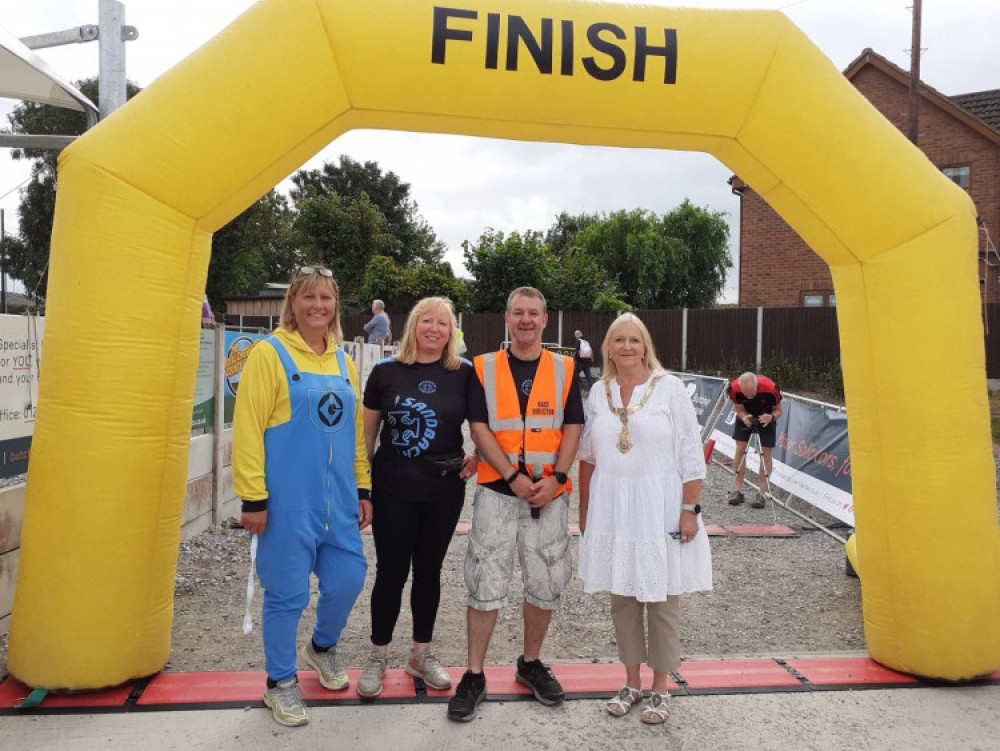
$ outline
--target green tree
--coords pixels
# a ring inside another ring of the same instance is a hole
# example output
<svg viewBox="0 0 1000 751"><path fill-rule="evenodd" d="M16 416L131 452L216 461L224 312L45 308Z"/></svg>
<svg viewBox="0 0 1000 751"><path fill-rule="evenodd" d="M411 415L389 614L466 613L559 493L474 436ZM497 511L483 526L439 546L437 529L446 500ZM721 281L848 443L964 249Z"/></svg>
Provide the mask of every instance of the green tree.
<svg viewBox="0 0 1000 751"><path fill-rule="evenodd" d="M212 253L208 271L206 290L213 310L219 310L225 297L256 294L268 281L287 280L302 260L296 252L292 242L292 227L293 215L286 197L272 190L215 233L212 239Z"/></svg>
<svg viewBox="0 0 1000 751"><path fill-rule="evenodd" d="M46 170L35 173L22 190L21 200L18 210L19 222L18 235L7 238L3 256L4 268L8 275L22 282L29 296L33 298L45 298L47 288L50 241L52 229L56 194L54 173Z"/></svg>
<svg viewBox="0 0 1000 751"><path fill-rule="evenodd" d="M396 260L399 242L392 234L384 215L366 196L356 199L344 199L336 193L324 194L310 190L298 200L298 213L294 222L294 237L302 258L308 262L321 263L333 270L340 287L342 303L345 308L362 307L365 301L361 289L366 267L375 256L387 256Z"/></svg>
<svg viewBox="0 0 1000 751"><path fill-rule="evenodd" d="M614 280L608 276L596 259L581 249L569 246L560 257L556 258L549 287L549 305L552 309L578 311L588 311L595 310L596 302L601 294L620 298L620 293Z"/></svg>
<svg viewBox="0 0 1000 751"><path fill-rule="evenodd" d="M403 266L421 262L427 263L441 261L446 248L419 213L417 205L410 197L410 185L391 172L383 173L377 163L372 161L360 163L343 154L337 164L325 163L320 169L302 170L292 176L293 189L289 192L296 205L315 196L338 195L344 204L354 201L365 201L378 208L385 220L385 229L397 242L383 252Z"/></svg>
<svg viewBox="0 0 1000 751"><path fill-rule="evenodd" d="M672 244L661 233L656 215L644 210L636 209L632 211L618 211L590 225L577 234L576 242L603 267L608 276L614 279L630 304L638 308L653 308L667 277Z"/></svg>
<svg viewBox="0 0 1000 751"><path fill-rule="evenodd" d="M473 311L504 311L509 292L518 286L532 286L537 288L550 299L553 290L552 282L557 264L555 258L541 240L541 233L529 230L523 234L513 232L506 238L503 232L487 228L476 246L467 241L463 243L465 263L474 280L471 286L471 303Z"/></svg>
<svg viewBox="0 0 1000 751"><path fill-rule="evenodd" d="M469 291L465 282L455 278L450 265L446 262L423 264L405 269L388 256L378 256L371 259L365 269L361 290L362 300L382 299L390 310L404 311L411 309L422 297L435 296L447 297L451 300L457 312L469 309Z"/></svg>
<svg viewBox="0 0 1000 751"><path fill-rule="evenodd" d="M553 224L545 233L545 243L553 254L557 256L562 256L572 248L576 247L575 238L580 231L600 220L600 216L596 214L587 214L571 215L564 211L558 214Z"/></svg>
<svg viewBox="0 0 1000 751"><path fill-rule="evenodd" d="M14 160L32 160L31 176L22 191L18 212L18 235L9 242L5 254L8 274L23 282L27 290L43 298L46 293L48 264L55 203L57 151L45 149L12 149L10 153ZM9 133L35 135L80 135L86 130L86 116L83 112L32 102L21 102L8 115ZM97 78L89 78L74 84L80 91L94 102L98 102L99 90ZM133 82L127 82L127 97L131 98L141 90Z"/></svg>
<svg viewBox="0 0 1000 751"><path fill-rule="evenodd" d="M610 293L602 292L597 297L594 302L593 307L594 312L602 312L606 313L615 312L623 312L631 310L631 307L618 295Z"/></svg>
<svg viewBox="0 0 1000 751"><path fill-rule="evenodd" d="M609 277L615 280L626 302L635 308L656 309L711 306L724 286L727 269L732 266L727 252L728 228L723 213L696 208L687 199L678 208L663 217L642 209L615 212L587 226L576 235L574 241L585 252L595 258Z"/></svg>
<svg viewBox="0 0 1000 751"><path fill-rule="evenodd" d="M728 253L729 229L724 212L713 212L705 208L697 208L686 199L680 205L663 218L663 228L666 235L681 241L683 247L677 268L676 287L674 291L675 307L700 308L712 306L724 288L727 271L733 265Z"/></svg>

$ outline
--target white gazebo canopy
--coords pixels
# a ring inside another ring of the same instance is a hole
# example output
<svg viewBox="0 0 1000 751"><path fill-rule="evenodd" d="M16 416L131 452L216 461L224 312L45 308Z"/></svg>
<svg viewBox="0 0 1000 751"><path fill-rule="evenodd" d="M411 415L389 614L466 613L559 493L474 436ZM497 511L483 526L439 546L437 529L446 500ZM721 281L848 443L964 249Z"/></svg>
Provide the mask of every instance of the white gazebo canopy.
<svg viewBox="0 0 1000 751"><path fill-rule="evenodd" d="M0 27L0 97L36 102L89 113L96 119L99 109L76 88L63 79L46 63L11 33Z"/></svg>

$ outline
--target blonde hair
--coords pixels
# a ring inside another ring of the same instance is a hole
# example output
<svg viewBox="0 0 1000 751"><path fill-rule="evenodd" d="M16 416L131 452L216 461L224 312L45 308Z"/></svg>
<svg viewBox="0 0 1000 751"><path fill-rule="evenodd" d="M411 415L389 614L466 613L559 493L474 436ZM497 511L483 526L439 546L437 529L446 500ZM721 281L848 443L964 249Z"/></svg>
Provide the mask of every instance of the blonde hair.
<svg viewBox="0 0 1000 751"><path fill-rule="evenodd" d="M412 364L416 362L418 351L416 336L416 327L421 317L434 308L440 308L445 310L449 320L449 337L446 345L442 352L440 363L447 370L456 370L460 367L461 359L459 352L460 345L457 333L457 322L451 301L443 297L427 297L418 301L407 317L400 345L400 350L393 358L404 364Z"/></svg>
<svg viewBox="0 0 1000 751"><path fill-rule="evenodd" d="M335 279L331 276L324 276L320 274L301 274L298 270L293 277L285 296L282 306L279 321L280 327L288 331L297 331L298 327L291 304L298 295L308 293L321 284L328 285L334 296L334 315L328 327L328 334L332 337L335 346L339 346L343 340L340 318L339 305L339 288Z"/></svg>
<svg viewBox="0 0 1000 751"><path fill-rule="evenodd" d="M611 341L613 337L622 326L630 323L636 326L640 334L644 347L642 362L653 371L665 370L656 356L654 347L648 330L644 323L638 317L631 313L624 313L611 323L603 340L602 349L603 366L602 381L609 382L617 373L617 369L609 354Z"/></svg>

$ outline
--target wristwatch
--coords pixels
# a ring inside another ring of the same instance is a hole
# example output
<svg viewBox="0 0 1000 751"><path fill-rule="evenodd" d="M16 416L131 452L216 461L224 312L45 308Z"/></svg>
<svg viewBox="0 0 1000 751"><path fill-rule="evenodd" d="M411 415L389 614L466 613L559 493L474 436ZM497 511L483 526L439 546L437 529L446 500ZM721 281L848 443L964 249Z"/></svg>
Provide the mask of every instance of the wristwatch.
<svg viewBox="0 0 1000 751"><path fill-rule="evenodd" d="M567 477L566 473L558 471L553 471L551 474L557 481L560 485L565 485L567 481Z"/></svg>
<svg viewBox="0 0 1000 751"><path fill-rule="evenodd" d="M700 504L682 504L681 507L682 511L692 511L696 514L701 514L701 508Z"/></svg>
<svg viewBox="0 0 1000 751"><path fill-rule="evenodd" d="M519 469L515 469L513 473L508 477L506 479L507 484L512 484L517 478L521 474Z"/></svg>

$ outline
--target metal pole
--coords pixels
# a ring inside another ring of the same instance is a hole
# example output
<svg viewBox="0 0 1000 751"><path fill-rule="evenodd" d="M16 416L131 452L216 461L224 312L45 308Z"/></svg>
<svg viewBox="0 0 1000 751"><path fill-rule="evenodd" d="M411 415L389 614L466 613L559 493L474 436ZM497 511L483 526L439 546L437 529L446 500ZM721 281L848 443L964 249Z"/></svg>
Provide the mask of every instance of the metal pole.
<svg viewBox="0 0 1000 751"><path fill-rule="evenodd" d="M123 4L114 0L100 0L99 7L99 106L100 120L104 119L126 102L125 43L125 9Z"/></svg>
<svg viewBox="0 0 1000 751"><path fill-rule="evenodd" d="M755 371L759 373L761 369L762 355L763 327L763 307L757 307L756 350L755 361L756 359Z"/></svg>
<svg viewBox="0 0 1000 751"><path fill-rule="evenodd" d="M61 150L69 145L75 140L77 136L57 135L0 134L0 147L7 148L23 148L30 149ZM87 109L88 128L95 124L90 122L92 110Z"/></svg>
<svg viewBox="0 0 1000 751"><path fill-rule="evenodd" d="M78 43L94 41L99 40L99 27L95 25L85 25L61 31L23 37L19 40L27 47L33 50Z"/></svg>
<svg viewBox="0 0 1000 751"><path fill-rule="evenodd" d="M226 436L225 413L225 324L214 323L211 329L214 339L215 366L214 389L213 461L212 526L220 526L224 520L223 515L225 484L225 440Z"/></svg>
<svg viewBox="0 0 1000 751"><path fill-rule="evenodd" d="M908 139L916 145L918 141L918 131L920 67L922 0L914 0L913 11L912 37L910 55L909 109L908 114Z"/></svg>
<svg viewBox="0 0 1000 751"><path fill-rule="evenodd" d="M685 307L682 311L682 327L681 360L681 371L687 371L687 355L688 333L688 309Z"/></svg>

